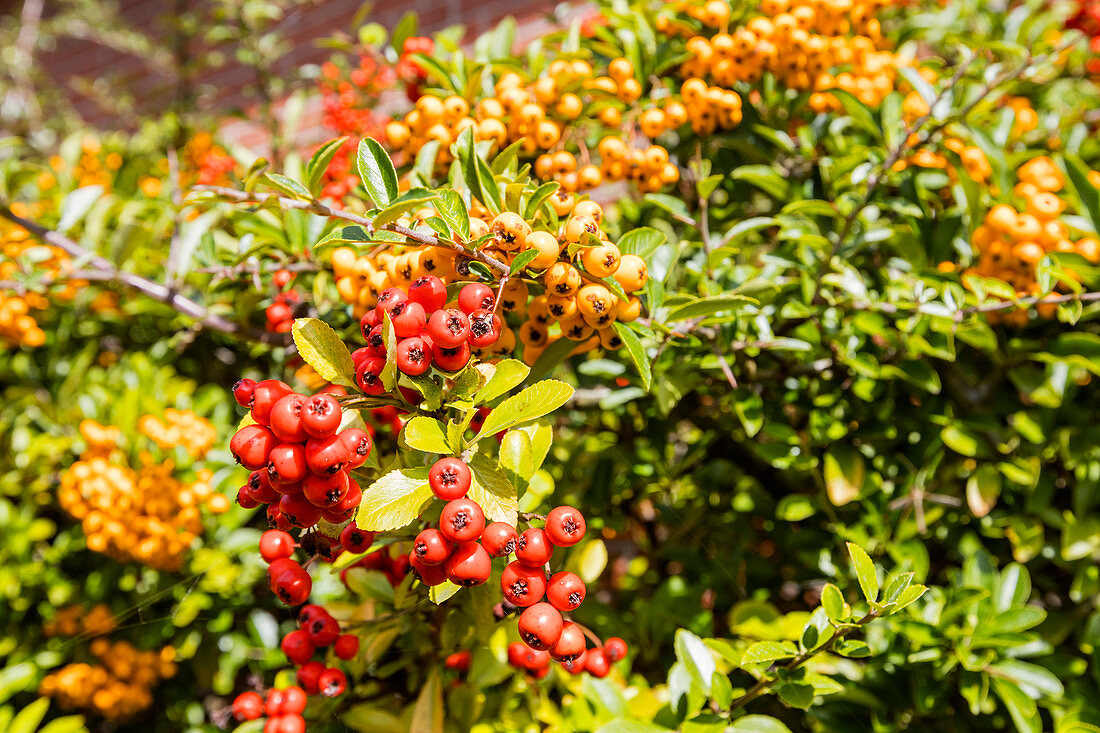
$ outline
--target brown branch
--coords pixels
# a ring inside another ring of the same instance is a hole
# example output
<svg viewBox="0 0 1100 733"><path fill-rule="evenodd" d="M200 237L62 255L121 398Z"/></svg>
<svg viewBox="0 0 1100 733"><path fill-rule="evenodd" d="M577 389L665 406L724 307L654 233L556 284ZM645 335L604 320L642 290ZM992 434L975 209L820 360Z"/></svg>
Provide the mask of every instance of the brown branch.
<svg viewBox="0 0 1100 733"><path fill-rule="evenodd" d="M89 250L59 232L43 227L37 223L14 214L6 204L0 204L0 216L22 227L44 242L63 250L71 257L85 263L91 269L79 271L80 279L91 279L115 282L138 291L151 298L168 305L183 315L193 318L204 328L261 342L277 345L285 345L290 342L287 334L268 332L230 320L211 312L208 308L182 295L175 289L116 267L113 263Z"/></svg>

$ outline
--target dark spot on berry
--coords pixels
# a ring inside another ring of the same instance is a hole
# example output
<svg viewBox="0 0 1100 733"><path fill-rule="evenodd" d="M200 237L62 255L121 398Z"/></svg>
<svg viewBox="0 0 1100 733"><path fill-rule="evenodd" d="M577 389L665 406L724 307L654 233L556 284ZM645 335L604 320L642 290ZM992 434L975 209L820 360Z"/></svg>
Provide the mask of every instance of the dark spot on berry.
<svg viewBox="0 0 1100 733"><path fill-rule="evenodd" d="M568 596L568 600L570 605L577 606L581 603L583 599L581 595L578 591L574 591Z"/></svg>

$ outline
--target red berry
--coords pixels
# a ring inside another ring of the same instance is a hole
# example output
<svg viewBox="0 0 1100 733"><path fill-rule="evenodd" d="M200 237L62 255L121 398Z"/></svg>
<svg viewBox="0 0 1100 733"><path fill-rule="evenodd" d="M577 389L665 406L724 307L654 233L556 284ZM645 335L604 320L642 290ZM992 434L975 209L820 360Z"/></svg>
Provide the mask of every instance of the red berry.
<svg viewBox="0 0 1100 733"><path fill-rule="evenodd" d="M580 674L585 671L585 663L587 652L583 652L573 659L561 662L562 669L574 675Z"/></svg>
<svg viewBox="0 0 1100 733"><path fill-rule="evenodd" d="M420 562L425 565L438 565L447 560L451 553L453 548L451 541L438 529L429 528L420 532L414 540L413 553Z"/></svg>
<svg viewBox="0 0 1100 733"><path fill-rule="evenodd" d="M296 570L290 569L273 578L272 583L272 589L282 602L289 606L295 606L305 602L312 589L312 580L308 573L299 566Z"/></svg>
<svg viewBox="0 0 1100 733"><path fill-rule="evenodd" d="M451 654L446 657L444 663L446 668L458 671L463 673L468 672L471 660L471 654L469 650L463 650Z"/></svg>
<svg viewBox="0 0 1100 733"><path fill-rule="evenodd" d="M262 533L259 543L259 550L262 557L269 564L279 559L292 557L295 544L293 538L288 533L278 530L269 530Z"/></svg>
<svg viewBox="0 0 1100 733"><path fill-rule="evenodd" d="M407 294L399 288L392 287L384 290L380 293L374 310L378 319L378 324L382 324L384 319L383 314L397 304L407 302L408 298Z"/></svg>
<svg viewBox="0 0 1100 733"><path fill-rule="evenodd" d="M286 495L280 499L278 507L292 525L302 528L306 528L314 526L320 518L320 509L313 505L303 495Z"/></svg>
<svg viewBox="0 0 1100 733"><path fill-rule="evenodd" d="M344 549L351 553L356 554L365 553L373 543L375 533L359 529L353 522L342 530L340 536L340 542Z"/></svg>
<svg viewBox="0 0 1100 733"><path fill-rule="evenodd" d="M249 407L253 396L254 389L257 383L253 380L248 378L242 378L236 382L232 390L236 402L242 407Z"/></svg>
<svg viewBox="0 0 1100 733"><path fill-rule="evenodd" d="M519 641L522 653L520 667L530 672L536 672L547 667L550 660L549 655L546 651L533 649Z"/></svg>
<svg viewBox="0 0 1100 733"><path fill-rule="evenodd" d="M286 286L293 279L294 275L290 270L284 268L276 271L272 276L272 281L275 286L280 289Z"/></svg>
<svg viewBox="0 0 1100 733"><path fill-rule="evenodd" d="M416 336L412 336L403 339L398 343L395 355L397 366L401 372L410 376L418 376L428 371L432 362L431 352L422 339Z"/></svg>
<svg viewBox="0 0 1100 733"><path fill-rule="evenodd" d="M232 704L232 710L235 717L238 721L253 720L259 718L264 713L264 704L263 700L259 694L255 692L246 692L237 696Z"/></svg>
<svg viewBox="0 0 1100 733"><path fill-rule="evenodd" d="M518 534L515 527L504 522L493 522L487 526L483 532L481 539L482 544L493 557L502 557L515 552L518 539Z"/></svg>
<svg viewBox="0 0 1100 733"><path fill-rule="evenodd" d="M340 632L339 623L331 616L326 614L323 616L316 616L308 622L304 629L310 641L318 648L324 648L334 643L339 636Z"/></svg>
<svg viewBox="0 0 1100 733"><path fill-rule="evenodd" d="M274 472L279 480L284 483L296 483L302 481L309 473L306 462L304 446L300 443L281 443L273 448L269 454L269 469Z"/></svg>
<svg viewBox="0 0 1100 733"><path fill-rule="evenodd" d="M285 693L280 689L273 689L268 691L265 706L265 712L268 716L273 717L280 716L283 712L282 708L285 697Z"/></svg>
<svg viewBox="0 0 1100 733"><path fill-rule="evenodd" d="M321 694L330 697L338 696L344 692L346 688L346 678L344 672L338 669L330 668L324 671L318 678L318 684Z"/></svg>
<svg viewBox="0 0 1100 733"><path fill-rule="evenodd" d="M374 396L381 395L385 392L381 377L382 372L385 366L385 358L371 357L363 360L356 370L356 382L358 386L365 394Z"/></svg>
<svg viewBox="0 0 1100 733"><path fill-rule="evenodd" d="M318 604L306 604L298 611L297 620L300 627L304 628L309 622L318 617L328 616L328 611Z"/></svg>
<svg viewBox="0 0 1100 733"><path fill-rule="evenodd" d="M265 504L277 501L280 495L272 486L265 470L261 470L252 472L249 477L248 486L251 496L256 500Z"/></svg>
<svg viewBox="0 0 1100 733"><path fill-rule="evenodd" d="M538 528L530 528L519 535L515 552L517 560L532 567L540 567L546 564L552 556L553 548L544 531Z"/></svg>
<svg viewBox="0 0 1100 733"><path fill-rule="evenodd" d="M245 509L250 509L257 508L262 503L253 497L249 488L246 484L238 490L236 501L238 505Z"/></svg>
<svg viewBox="0 0 1100 733"><path fill-rule="evenodd" d="M319 509L326 509L334 507L341 501L348 491L350 486L347 474L341 470L334 474L323 476L311 473L302 483L304 498L311 504Z"/></svg>
<svg viewBox="0 0 1100 733"><path fill-rule="evenodd" d="M301 421L302 427L308 436L314 438L325 438L335 433L340 425L342 417L341 409L336 399L330 394L320 393L306 399L301 409Z"/></svg>
<svg viewBox="0 0 1100 733"><path fill-rule="evenodd" d="M460 309L468 315L478 310L493 310L495 302L495 297L491 288L481 283L472 283L463 287L459 293L457 303Z"/></svg>
<svg viewBox="0 0 1100 733"><path fill-rule="evenodd" d="M527 608L520 616L518 622L518 629L521 639L534 650L548 650L556 644L561 635L563 627L563 620L561 614L548 603L540 602Z"/></svg>
<svg viewBox="0 0 1100 733"><path fill-rule="evenodd" d="M377 311L373 308L366 312L360 321L365 324L370 328L381 325L382 321Z"/></svg>
<svg viewBox="0 0 1100 733"><path fill-rule="evenodd" d="M337 505L322 510L322 516L332 524L341 524L351 519L354 515L362 499L362 489L355 480L349 478L349 487L343 498Z"/></svg>
<svg viewBox="0 0 1100 733"><path fill-rule="evenodd" d="M481 545L475 542L465 542L456 546L454 550L443 566L450 581L460 586L472 586L482 584L489 578L492 568L491 558Z"/></svg>
<svg viewBox="0 0 1100 733"><path fill-rule="evenodd" d="M290 529L293 526L288 517L285 516L278 502L269 505L267 511L268 524L271 528L285 531Z"/></svg>
<svg viewBox="0 0 1100 733"><path fill-rule="evenodd" d="M579 542L584 536L586 529L585 519L579 510L568 506L560 506L551 510L547 516L545 526L545 531L550 541L555 545L561 547L569 547Z"/></svg>
<svg viewBox="0 0 1100 733"><path fill-rule="evenodd" d="M360 641L357 636L350 634L342 634L336 641L333 646L333 650L337 657L344 660L348 660L354 658L357 654L360 647Z"/></svg>
<svg viewBox="0 0 1100 733"><path fill-rule="evenodd" d="M279 380L263 380L255 384L253 391L251 405L251 417L259 424L268 425L271 411L276 402L293 392L289 385Z"/></svg>
<svg viewBox="0 0 1100 733"><path fill-rule="evenodd" d="M525 657L525 652L530 649L522 642L517 641L510 644L507 650L508 663L514 667L523 668Z"/></svg>
<svg viewBox="0 0 1100 733"><path fill-rule="evenodd" d="M267 466L269 453L279 442L271 430L261 425L246 425L236 432L230 442L231 451L240 464L251 470L257 470Z"/></svg>
<svg viewBox="0 0 1100 733"><path fill-rule="evenodd" d="M528 567L519 562L512 562L505 567L501 577L501 588L504 599L515 606L522 607L530 606L542 600L546 590L546 579L544 571L540 568L534 568Z"/></svg>
<svg viewBox="0 0 1100 733"><path fill-rule="evenodd" d="M274 720L278 721L276 733L305 733L306 729L306 723L304 717L300 714L285 714Z"/></svg>
<svg viewBox="0 0 1100 733"><path fill-rule="evenodd" d="M567 612L573 611L581 605L586 595L586 587L582 579L572 572L560 572L551 576L546 592L548 602L560 611Z"/></svg>
<svg viewBox="0 0 1100 733"><path fill-rule="evenodd" d="M464 342L453 348L441 348L438 343L433 346L432 351L432 360L436 367L442 371L452 372L461 370L469 362L471 355L471 350L469 345Z"/></svg>
<svg viewBox="0 0 1100 733"><path fill-rule="evenodd" d="M324 672L325 668L323 663L319 661L310 661L300 667L297 672L297 681L308 695L313 695L319 693L319 677Z"/></svg>
<svg viewBox="0 0 1100 733"><path fill-rule="evenodd" d="M275 717L269 717L266 721L263 728L263 733L282 733L280 732L282 718L280 715Z"/></svg>
<svg viewBox="0 0 1100 733"><path fill-rule="evenodd" d="M281 646L282 651L294 665L299 666L308 661L312 656L315 650L315 645L304 631L300 630L296 630L289 633L282 639Z"/></svg>
<svg viewBox="0 0 1100 733"><path fill-rule="evenodd" d="M372 327L363 334L367 345L365 346L367 356L383 358L387 357L387 343L382 325L377 325Z"/></svg>
<svg viewBox="0 0 1100 733"><path fill-rule="evenodd" d="M281 441L289 443L303 442L309 437L302 426L301 411L306 399L305 397L299 394L289 394L280 399L273 407L269 418L271 430Z"/></svg>
<svg viewBox="0 0 1100 733"><path fill-rule="evenodd" d="M427 325L427 331L435 347L442 348L454 348L466 342L470 335L470 323L467 314L460 310L453 309L435 311L430 318Z"/></svg>
<svg viewBox="0 0 1100 733"><path fill-rule="evenodd" d="M437 565L428 565L423 563L415 556L415 552L410 552L408 559L410 565L416 576L425 585L431 587L439 585L448 579L446 568L443 564Z"/></svg>
<svg viewBox="0 0 1100 733"><path fill-rule="evenodd" d="M464 497L469 490L472 480L472 473L467 464L457 458L451 457L444 457L435 462L429 472L429 482L432 492L436 497L445 501L450 501Z"/></svg>
<svg viewBox="0 0 1100 733"><path fill-rule="evenodd" d="M408 338L418 335L426 326L427 316L422 305L414 301L408 301L392 305L388 311L394 333L398 339Z"/></svg>
<svg viewBox="0 0 1100 733"><path fill-rule="evenodd" d="M288 304L281 302L276 302L266 308L265 313L268 321L273 324L277 324L289 320L293 319L293 310Z"/></svg>
<svg viewBox="0 0 1100 733"><path fill-rule="evenodd" d="M603 678L609 673L610 667L610 663L604 649L600 648L588 650L585 655L585 671L597 678Z"/></svg>
<svg viewBox="0 0 1100 733"><path fill-rule="evenodd" d="M339 433L339 437L349 452L349 457L347 463L347 468L357 468L363 464L369 456L372 448L372 440L370 434L363 430L356 428L349 428Z"/></svg>
<svg viewBox="0 0 1100 733"><path fill-rule="evenodd" d="M628 652L628 647L625 641L618 637L611 637L605 641L604 650L609 661L613 663L625 658Z"/></svg>
<svg viewBox="0 0 1100 733"><path fill-rule="evenodd" d="M357 369L364 359L376 355L371 353L369 347L361 347L361 348L354 350L351 354L354 367Z"/></svg>
<svg viewBox="0 0 1100 733"><path fill-rule="evenodd" d="M475 502L467 498L452 500L446 504L441 513L439 523L440 532L453 542L467 542L475 540L480 537L485 527L485 516L481 507Z"/></svg>
<svg viewBox="0 0 1100 733"><path fill-rule="evenodd" d="M470 314L470 324L471 335L469 341L469 345L474 348L485 348L493 345L499 338L502 328L502 321L496 314L489 310L479 309Z"/></svg>
<svg viewBox="0 0 1100 733"><path fill-rule="evenodd" d="M446 287L441 279L433 275L425 275L412 283L409 288L408 295L409 299L420 304L424 309L429 314L444 307L447 297Z"/></svg>
<svg viewBox="0 0 1100 733"><path fill-rule="evenodd" d="M309 439L305 445L305 458L310 471L319 475L330 475L340 472L350 457L350 452L348 447L338 435L330 435L329 437L317 439Z"/></svg>
<svg viewBox="0 0 1100 733"><path fill-rule="evenodd" d="M558 640L549 650L550 657L556 661L568 661L576 658L585 652L586 643L584 634L577 624L570 622L565 622Z"/></svg>

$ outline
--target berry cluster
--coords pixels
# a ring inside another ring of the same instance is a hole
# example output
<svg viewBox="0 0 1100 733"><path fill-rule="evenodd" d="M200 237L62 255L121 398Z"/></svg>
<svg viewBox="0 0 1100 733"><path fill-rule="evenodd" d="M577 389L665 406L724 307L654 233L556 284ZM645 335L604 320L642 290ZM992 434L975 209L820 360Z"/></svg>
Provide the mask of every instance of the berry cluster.
<svg viewBox="0 0 1100 733"><path fill-rule="evenodd" d="M53 618L43 624L42 631L46 637L54 636L72 637L79 636L96 636L109 633L116 628L115 618L109 607L104 604L98 604L90 609L86 609L79 605L73 605L58 609Z"/></svg>
<svg viewBox="0 0 1100 733"><path fill-rule="evenodd" d="M580 654L570 659L558 660L563 670L574 675L586 672L597 678L607 677L612 664L624 658L628 651L627 643L619 637L612 637L601 646L582 650ZM552 652L534 649L522 642L514 642L509 645L507 652L508 662L512 667L524 671L536 679L541 679L549 675ZM580 637L583 645L584 636Z"/></svg>
<svg viewBox="0 0 1100 733"><path fill-rule="evenodd" d="M434 53L435 45L431 38L420 36L412 36L405 39L402 45L402 54L396 66L397 76L405 82L407 97L411 103L419 100L421 89L428 76L428 71L412 57L417 53L430 56Z"/></svg>
<svg viewBox="0 0 1100 733"><path fill-rule="evenodd" d="M306 729L306 722L303 715L308 701L307 692L298 686L291 686L284 688L271 689L263 696L253 691L242 693L234 699L231 709L234 716L238 721L256 720L266 717L263 729L264 733L303 733Z"/></svg>
<svg viewBox="0 0 1100 733"><path fill-rule="evenodd" d="M1089 37L1089 52L1094 55L1086 61L1085 69L1089 74L1100 75L1100 0L1077 0L1077 5L1072 16L1066 22L1066 28L1078 30Z"/></svg>
<svg viewBox="0 0 1100 733"><path fill-rule="evenodd" d="M183 447L188 454L195 458L202 459L213 446L217 439L217 431L212 422L191 411L168 408L164 412L162 417L147 414L138 420L138 428L141 433L148 437L162 449L167 450L177 447Z"/></svg>
<svg viewBox="0 0 1100 733"><path fill-rule="evenodd" d="M90 652L101 664L74 663L67 665L44 677L39 686L38 694L56 699L62 708L73 710L87 710L113 721L126 719L151 706L153 702L152 688L161 680L171 678L176 674L175 649L169 645L158 651L140 651L125 641L111 642L101 637L91 642Z"/></svg>
<svg viewBox="0 0 1100 733"><path fill-rule="evenodd" d="M50 276L56 276L71 268L70 258L62 249L43 244L32 238L25 229L4 220L0 225L0 280L14 281L20 279L21 260L32 259L35 270ZM45 310L50 303L46 295L28 290L0 290L0 344L15 348L22 346L35 348L45 344L46 334L31 311ZM72 300L87 282L65 279L63 285L53 288L51 295L59 300ZM12 212L20 216L38 216L45 212L42 205L30 206L14 201L11 205Z"/></svg>
<svg viewBox="0 0 1100 733"><path fill-rule="evenodd" d="M231 439L230 448L239 463L252 472L247 482L238 492L237 501L242 507L251 508L266 504L269 523L279 529L312 527L322 518L335 524L345 523L353 515L361 500L362 492L357 482L349 476L349 471L365 463L373 446L369 433L355 427L339 431L342 418L340 405L332 394L322 392L309 397L296 393L286 384L278 380L255 381L243 378L233 387L234 397L240 406L249 407L253 424L241 427Z"/></svg>

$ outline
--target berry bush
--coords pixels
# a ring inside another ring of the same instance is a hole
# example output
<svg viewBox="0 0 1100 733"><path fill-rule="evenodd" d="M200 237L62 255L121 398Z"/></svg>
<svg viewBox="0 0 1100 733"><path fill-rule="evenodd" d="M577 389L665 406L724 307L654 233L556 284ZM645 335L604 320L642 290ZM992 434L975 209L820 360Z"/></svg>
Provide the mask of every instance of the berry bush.
<svg viewBox="0 0 1100 733"><path fill-rule="evenodd" d="M953 731L1100 732L1097 661L1100 470L1092 382L1100 373L1100 162L1095 10L1089 3L845 0L605 2L556 13L551 29L519 46L510 18L476 39L454 27L426 33L410 12L391 31L367 20L325 41L329 60L276 78L264 60L278 38L261 28L283 10L275 0L220 4L211 37L235 39L256 70L272 153L263 157L177 114L129 133L96 133L39 115L0 144L0 731L478 732L553 731L564 733ZM312 98L332 140L295 150L293 105ZM277 120L273 94L299 88ZM15 90L35 83L12 69Z"/></svg>

